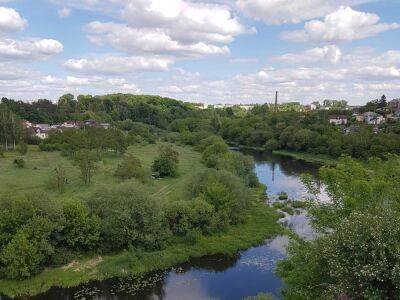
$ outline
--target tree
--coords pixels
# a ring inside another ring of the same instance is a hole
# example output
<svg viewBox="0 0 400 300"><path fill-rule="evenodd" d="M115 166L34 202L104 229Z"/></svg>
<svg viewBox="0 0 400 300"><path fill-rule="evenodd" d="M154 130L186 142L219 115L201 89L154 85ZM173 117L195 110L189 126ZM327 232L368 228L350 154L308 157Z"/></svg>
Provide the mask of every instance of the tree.
<svg viewBox="0 0 400 300"><path fill-rule="evenodd" d="M66 183L67 183L67 177L65 168L61 165L57 165L54 170L55 177L58 191L61 193L64 192Z"/></svg>
<svg viewBox="0 0 400 300"><path fill-rule="evenodd" d="M230 172L210 169L209 169L196 175L189 181L188 190L189 196L193 198L201 198L212 206L218 215L220 226L223 227L229 223L236 224L242 222L244 217L244 211L249 207L250 199L245 186L242 180Z"/></svg>
<svg viewBox="0 0 400 300"><path fill-rule="evenodd" d="M313 203L308 211L314 228L322 233L312 242L293 241L289 248L289 257L279 264L278 272L284 279L287 285L286 294L288 298L299 299L326 299L342 297L358 299L396 299L400 297L400 287L399 283L400 269L400 252L399 248L400 232L400 188L398 184L400 177L400 157L390 154L385 160L374 158L365 163L348 158L342 158L336 167L322 168L320 178L331 198L331 202L323 203ZM314 194L318 192L310 180L305 180L310 192Z"/></svg>
<svg viewBox="0 0 400 300"><path fill-rule="evenodd" d="M19 229L10 242L5 247L0 254L0 266L3 265L0 271L2 273L9 279L20 279L32 276L40 272L54 251L53 245L50 242L50 237L55 228L54 224L46 217L38 216L32 218L28 223Z"/></svg>
<svg viewBox="0 0 400 300"><path fill-rule="evenodd" d="M152 166L152 170L158 174L158 176L162 177L166 177L170 176L172 177L177 176L179 159L179 153L176 151L170 146L164 146L160 148L160 153L159 157L155 159Z"/></svg>
<svg viewBox="0 0 400 300"><path fill-rule="evenodd" d="M23 135L23 131L20 118L14 113L3 103L0 106L0 143L5 147L3 148L7 151L12 148L12 149L16 149L16 144L20 141Z"/></svg>
<svg viewBox="0 0 400 300"><path fill-rule="evenodd" d="M131 154L126 154L123 159L121 163L119 164L115 173L115 177L116 176L122 179L128 179L135 178L143 182L144 183L148 182L150 178L150 173L145 170L142 165L139 159L133 155Z"/></svg>
<svg viewBox="0 0 400 300"><path fill-rule="evenodd" d="M64 203L63 209L65 220L62 233L63 239L67 246L77 250L94 250L99 246L100 240L100 229L101 225L100 220L97 216L90 216L87 207L79 200L70 199Z"/></svg>
<svg viewBox="0 0 400 300"><path fill-rule="evenodd" d="M90 198L88 205L91 213L100 217L102 221L102 236L104 239L105 248L111 250L118 250L130 247L139 247L147 249L159 249L163 247L170 233L167 226L164 215L163 203L151 196L146 190L142 190L139 185L123 184L116 187L107 189L103 188L95 191Z"/></svg>
<svg viewBox="0 0 400 300"><path fill-rule="evenodd" d="M75 163L79 168L81 172L82 179L83 179L85 184L88 185L90 184L94 173L97 169L97 165L96 163L98 160L96 153L86 149L82 149L84 150L79 150L76 154L74 158Z"/></svg>

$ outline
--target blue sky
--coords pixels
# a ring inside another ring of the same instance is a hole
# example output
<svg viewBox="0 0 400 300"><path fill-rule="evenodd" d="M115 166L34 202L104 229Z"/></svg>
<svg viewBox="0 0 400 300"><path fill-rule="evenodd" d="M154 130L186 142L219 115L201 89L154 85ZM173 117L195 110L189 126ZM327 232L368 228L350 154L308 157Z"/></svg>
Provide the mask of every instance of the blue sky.
<svg viewBox="0 0 400 300"><path fill-rule="evenodd" d="M275 89L279 91L282 101L297 101L303 103L326 99L345 99L354 104L361 104L385 94L390 98L400 98L400 2L396 0L235 0L228 1L186 0L0 0L0 95L23 100L43 98L55 100L64 93L83 94L100 94L117 92L162 95L195 102L218 103L260 103L272 101Z"/></svg>

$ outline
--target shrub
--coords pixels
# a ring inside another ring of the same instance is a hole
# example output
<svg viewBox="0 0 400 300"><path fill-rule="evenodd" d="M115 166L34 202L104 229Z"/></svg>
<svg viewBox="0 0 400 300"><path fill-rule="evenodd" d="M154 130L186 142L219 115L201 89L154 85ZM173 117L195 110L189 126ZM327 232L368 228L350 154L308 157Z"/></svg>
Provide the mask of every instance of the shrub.
<svg viewBox="0 0 400 300"><path fill-rule="evenodd" d="M249 198L248 193L241 179L230 172L210 169L199 174L192 178L188 188L191 198L199 197L201 198L213 206L218 216L220 224L228 222L233 224L238 223L244 220L244 211L248 208L250 199Z"/></svg>
<svg viewBox="0 0 400 300"><path fill-rule="evenodd" d="M277 209L281 209L285 207L285 204L281 202L275 202L272 204L273 208Z"/></svg>
<svg viewBox="0 0 400 300"><path fill-rule="evenodd" d="M278 196L279 200L288 200L288 194L285 192L281 192Z"/></svg>
<svg viewBox="0 0 400 300"><path fill-rule="evenodd" d="M4 156L4 150L2 146L0 146L0 158L3 158Z"/></svg>
<svg viewBox="0 0 400 300"><path fill-rule="evenodd" d="M169 177L167 176L173 177L177 176L178 172L179 155L177 151L176 151L170 146L165 146L161 148L160 149L160 153L159 157L155 159L152 166L152 170L157 173L158 177Z"/></svg>
<svg viewBox="0 0 400 300"><path fill-rule="evenodd" d="M175 201L168 204L166 208L165 214L170 230L175 234L185 234L191 227L190 221L191 219L191 207L189 206L189 202L185 201Z"/></svg>
<svg viewBox="0 0 400 300"><path fill-rule="evenodd" d="M140 247L150 250L163 248L170 235L163 212L162 202L150 196L148 192L139 185L134 186L124 184L109 188L100 188L90 195L88 201L88 205L91 213L97 215L102 221L101 235L104 241L104 247L108 250L118 250L130 247Z"/></svg>
<svg viewBox="0 0 400 300"><path fill-rule="evenodd" d="M21 158L18 158L14 159L13 163L16 168L24 168L25 166L25 160Z"/></svg>
<svg viewBox="0 0 400 300"><path fill-rule="evenodd" d="M128 179L135 178L139 180L143 183L149 182L150 178L150 172L146 171L143 167L139 159L133 155L132 154L128 154L126 155L125 155L121 163L119 164L115 173L115 176L119 177L121 179Z"/></svg>
<svg viewBox="0 0 400 300"><path fill-rule="evenodd" d="M266 151L270 151L271 152L275 150L279 149L279 142L275 139L272 139L268 140L264 147Z"/></svg>
<svg viewBox="0 0 400 300"><path fill-rule="evenodd" d="M96 216L90 216L87 207L79 200L70 199L65 202L63 208L65 222L63 227L62 236L65 244L72 249L79 250L93 250L98 248L100 240L100 219Z"/></svg>

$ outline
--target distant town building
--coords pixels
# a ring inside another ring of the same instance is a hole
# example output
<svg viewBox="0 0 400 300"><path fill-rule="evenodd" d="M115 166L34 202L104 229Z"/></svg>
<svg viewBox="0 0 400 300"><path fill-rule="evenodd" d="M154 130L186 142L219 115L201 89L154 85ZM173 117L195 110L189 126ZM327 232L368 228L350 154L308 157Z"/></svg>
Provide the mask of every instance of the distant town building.
<svg viewBox="0 0 400 300"><path fill-rule="evenodd" d="M364 120L367 124L372 125L379 125L385 122L385 118L382 116L374 112L367 112L363 114L364 118Z"/></svg>
<svg viewBox="0 0 400 300"><path fill-rule="evenodd" d="M338 125L346 125L348 122L347 116L343 115L332 115L334 116L330 116L329 121L331 124Z"/></svg>
<svg viewBox="0 0 400 300"><path fill-rule="evenodd" d="M389 107L394 110L396 110L400 109L400 98L396 99L393 99L393 100L389 102Z"/></svg>

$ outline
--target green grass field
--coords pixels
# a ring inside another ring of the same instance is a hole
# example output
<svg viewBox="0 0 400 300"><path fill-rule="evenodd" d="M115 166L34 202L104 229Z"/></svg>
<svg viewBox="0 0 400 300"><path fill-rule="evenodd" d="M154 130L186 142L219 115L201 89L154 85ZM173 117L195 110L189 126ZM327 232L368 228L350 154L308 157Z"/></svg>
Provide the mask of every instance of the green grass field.
<svg viewBox="0 0 400 300"><path fill-rule="evenodd" d="M0 197L9 194L16 195L25 193L29 191L45 189L49 192L51 196L63 198L67 196L82 196L101 185L112 185L121 182L114 175L117 166L122 157L112 153L104 155L102 160L98 164L99 167L90 186L86 186L81 179L79 169L73 165L72 161L64 157L58 152L41 152L35 147L30 147L29 153L25 156L21 156L17 153L9 152L6 157L0 159ZM181 197L184 185L189 176L194 170L198 171L204 168L200 161L200 154L187 147L173 146L179 153L180 160L178 177L155 180L149 187L149 191L162 198ZM138 145L129 148L127 152L132 153L140 159L145 168L150 169L153 161L159 152L159 145ZM54 169L58 164L62 164L66 170L68 179L68 183L65 193L60 196L57 192L47 188L48 184L54 177ZM26 162L26 167L23 169L17 169L13 164L13 160L17 157L22 157Z"/></svg>
<svg viewBox="0 0 400 300"><path fill-rule="evenodd" d="M65 287L75 286L91 280L98 280L130 274L141 274L156 270L161 270L186 261L191 258L214 254L233 254L240 250L262 243L266 238L281 232L281 228L276 222L278 215L262 202L263 194L262 189L250 190L259 201L255 201L253 207L248 213L246 223L230 227L228 231L214 236L203 236L195 245L189 245L177 237L165 250L153 252L143 252L139 250L127 251L113 255L83 257L67 266L59 268L50 268L38 275L26 280L0 280L0 294L11 297L36 295L44 292L54 286ZM79 171L67 158L61 156L59 152L39 152L36 147L31 148L24 158L27 164L25 169L16 169L13 165L13 160L18 154L9 152L5 158L0 159L0 198L10 193L14 195L37 189L46 189L47 183L52 176L54 168L59 162L65 166L69 180L65 193L60 195L55 191L48 191L51 196L62 200L69 196L78 197L84 197L99 185L113 185L120 182L113 174L121 157L113 154L107 154L99 164L99 168L94 178L91 186L85 186L80 178ZM148 186L149 192L166 201L184 197L186 182L192 174L205 168L200 161L200 154L189 147L174 146L180 155L179 176L174 178L155 180ZM158 154L159 145L139 145L128 148L128 152L137 156L142 162L145 167L150 168L154 159ZM131 184L137 184L133 179Z"/></svg>

